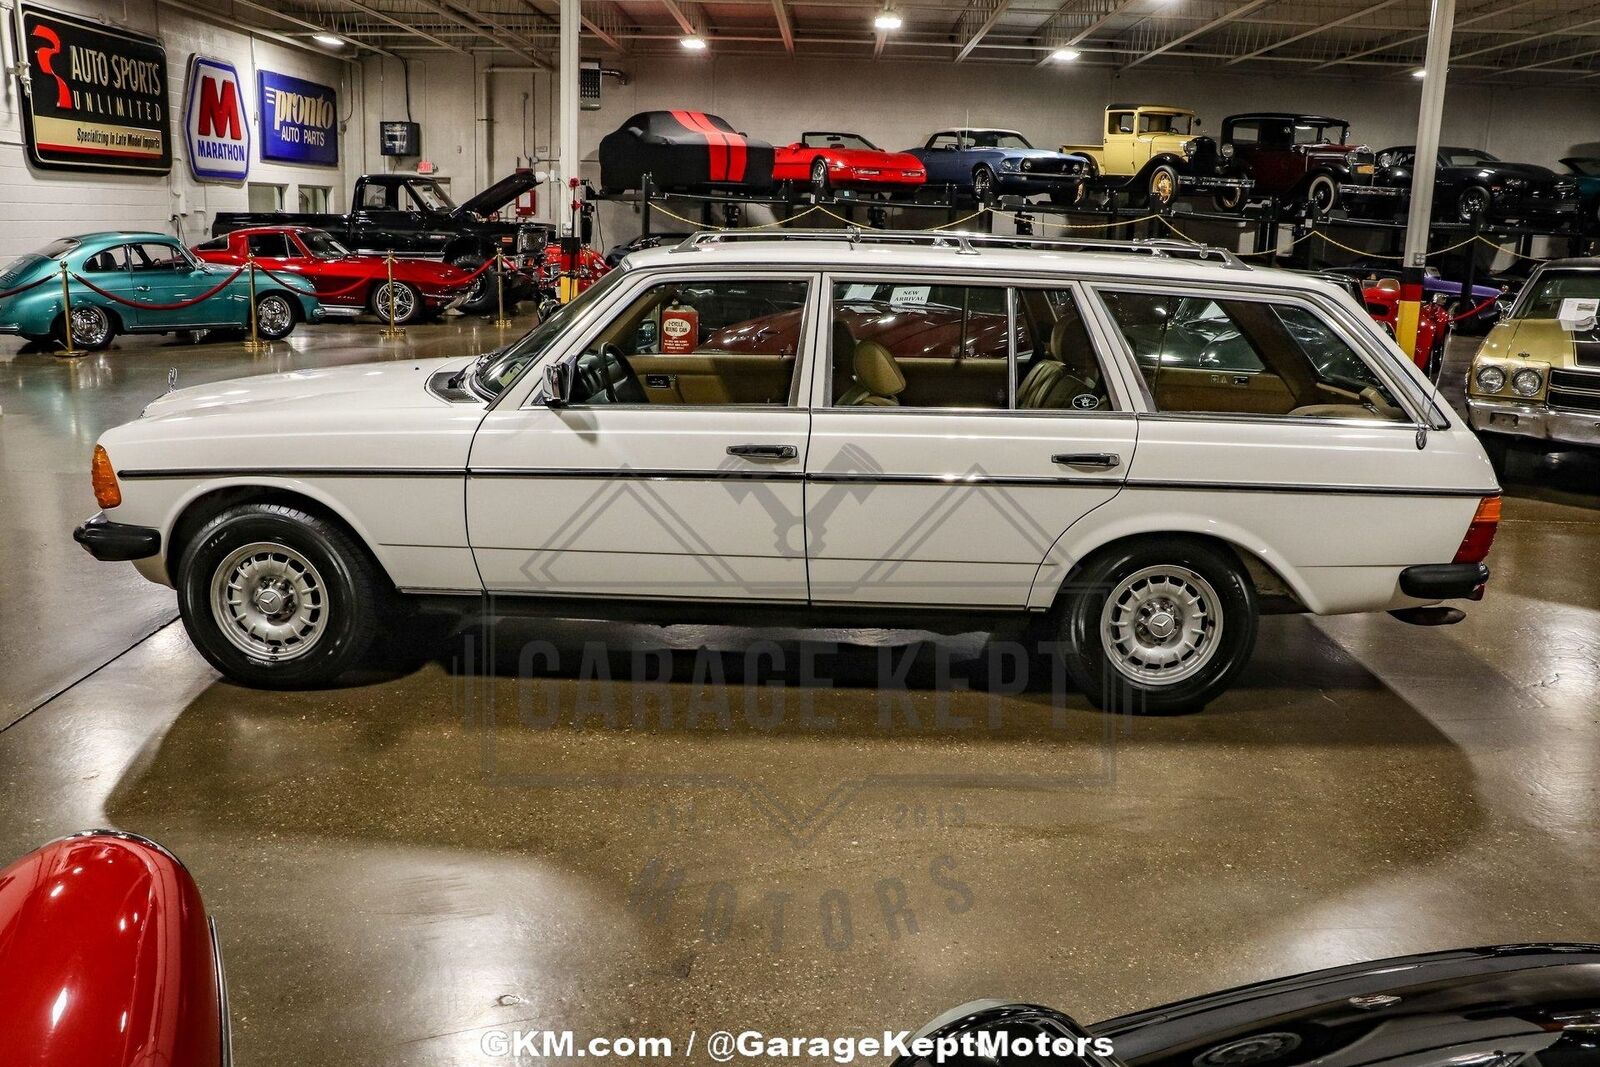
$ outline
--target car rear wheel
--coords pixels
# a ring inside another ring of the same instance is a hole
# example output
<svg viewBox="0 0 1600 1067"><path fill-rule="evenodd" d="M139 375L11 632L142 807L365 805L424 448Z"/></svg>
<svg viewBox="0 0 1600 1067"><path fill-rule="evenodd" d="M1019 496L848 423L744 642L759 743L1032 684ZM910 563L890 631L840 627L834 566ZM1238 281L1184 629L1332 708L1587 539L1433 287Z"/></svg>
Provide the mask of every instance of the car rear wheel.
<svg viewBox="0 0 1600 1067"><path fill-rule="evenodd" d="M817 198L822 199L830 197L832 192L827 163L824 158L818 157L812 164L810 172L810 180L811 190Z"/></svg>
<svg viewBox="0 0 1600 1067"><path fill-rule="evenodd" d="M1074 590L1062 607L1063 658L1067 674L1095 705L1107 710L1137 713L1166 713L1197 710L1225 690L1253 652L1257 623L1254 586L1230 552L1197 539L1173 537L1139 541L1092 556L1072 583Z"/></svg>
<svg viewBox="0 0 1600 1067"><path fill-rule="evenodd" d="M342 528L289 505L247 504L228 509L208 522L182 551L176 575L181 617L192 642L212 666L237 682L264 688L288 688L326 684L360 662L370 649L393 597L372 561Z"/></svg>
<svg viewBox="0 0 1600 1067"><path fill-rule="evenodd" d="M267 293L258 298L256 306L256 325L258 335L266 340L275 341L287 337L294 329L296 318L293 306L285 295L278 293Z"/></svg>
<svg viewBox="0 0 1600 1067"><path fill-rule="evenodd" d="M108 346L115 336L116 330L111 314L97 304L81 303L72 307L70 328L73 347L83 351L98 351ZM62 334L61 340L65 341L64 330L58 327L58 333Z"/></svg>
<svg viewBox="0 0 1600 1067"><path fill-rule="evenodd" d="M394 325L404 325L410 323L421 317L423 310L423 302L419 292L415 287L405 282L390 283L386 280L374 287L369 303L370 311L384 322L390 322L391 302Z"/></svg>

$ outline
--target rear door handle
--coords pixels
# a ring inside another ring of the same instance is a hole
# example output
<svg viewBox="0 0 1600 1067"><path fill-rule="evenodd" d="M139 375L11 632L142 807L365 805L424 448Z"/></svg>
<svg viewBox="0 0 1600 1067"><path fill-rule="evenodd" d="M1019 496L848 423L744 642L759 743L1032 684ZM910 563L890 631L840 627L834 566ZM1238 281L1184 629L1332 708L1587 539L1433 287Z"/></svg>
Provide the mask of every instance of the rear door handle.
<svg viewBox="0 0 1600 1067"><path fill-rule="evenodd" d="M1110 469L1120 466L1121 460L1119 454L1107 453L1063 453L1051 456L1052 462L1059 465L1093 469Z"/></svg>
<svg viewBox="0 0 1600 1067"><path fill-rule="evenodd" d="M731 456L754 459L775 459L784 460L797 458L798 451L796 446L790 445L741 444L729 446L726 451Z"/></svg>

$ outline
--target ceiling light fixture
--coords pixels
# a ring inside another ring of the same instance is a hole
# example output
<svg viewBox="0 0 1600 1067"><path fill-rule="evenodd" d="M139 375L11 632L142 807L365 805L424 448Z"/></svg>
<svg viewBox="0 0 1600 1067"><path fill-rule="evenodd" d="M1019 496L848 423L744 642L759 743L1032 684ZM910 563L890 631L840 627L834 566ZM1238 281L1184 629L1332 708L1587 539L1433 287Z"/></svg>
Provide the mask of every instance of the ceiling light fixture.
<svg viewBox="0 0 1600 1067"><path fill-rule="evenodd" d="M1412 77L1419 79L1422 79L1426 77L1426 70L1420 68L1411 72Z"/></svg>
<svg viewBox="0 0 1600 1067"><path fill-rule="evenodd" d="M1058 48L1050 53L1050 59L1057 62L1073 62L1079 59L1081 55L1079 51L1069 48Z"/></svg>
<svg viewBox="0 0 1600 1067"><path fill-rule="evenodd" d="M903 17L891 10L886 9L875 16L873 24L875 29L886 31L899 30L903 25Z"/></svg>
<svg viewBox="0 0 1600 1067"><path fill-rule="evenodd" d="M696 52L706 51L708 45L704 38L697 36L686 36L681 38L679 42L682 48L689 51Z"/></svg>
<svg viewBox="0 0 1600 1067"><path fill-rule="evenodd" d="M330 48L343 48L346 43L343 39L334 35L326 33L314 33L312 39L317 43Z"/></svg>

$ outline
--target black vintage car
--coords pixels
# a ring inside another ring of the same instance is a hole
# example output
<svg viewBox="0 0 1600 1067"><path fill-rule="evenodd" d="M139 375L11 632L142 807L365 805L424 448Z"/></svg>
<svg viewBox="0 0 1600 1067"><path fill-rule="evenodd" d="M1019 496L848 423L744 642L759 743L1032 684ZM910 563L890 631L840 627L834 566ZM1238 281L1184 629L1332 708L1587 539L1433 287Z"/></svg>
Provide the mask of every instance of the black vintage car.
<svg viewBox="0 0 1600 1067"><path fill-rule="evenodd" d="M1059 1011L1030 1004L980 1000L936 1018L914 1037L940 1042L954 1055L898 1055L893 1067L1019 1067L1054 1063L1066 1067L1374 1067L1591 1067L1600 1061L1600 945L1526 944L1428 953L1322 970L1222 991L1084 1026ZM1051 1048L1038 1054L1041 1037Z"/></svg>
<svg viewBox="0 0 1600 1067"><path fill-rule="evenodd" d="M1560 175L1540 165L1504 161L1478 148L1440 147L1436 161L1433 217L1463 222L1521 222L1566 225L1575 222L1579 207L1578 182L1575 176ZM1377 153L1378 183L1388 186L1409 189L1416 164L1416 153L1413 146L1394 146Z"/></svg>
<svg viewBox="0 0 1600 1067"><path fill-rule="evenodd" d="M1393 194L1375 183L1374 153L1364 144L1348 144L1350 125L1344 118L1295 113L1262 112L1231 115L1222 120L1220 150L1230 154L1236 167L1255 184L1253 190L1223 190L1214 197L1219 209L1235 210L1248 198L1263 197L1323 215L1338 205L1353 207L1374 198L1392 199Z"/></svg>
<svg viewBox="0 0 1600 1067"><path fill-rule="evenodd" d="M546 246L554 232L547 223L502 220L498 213L541 181L533 171L519 170L457 206L435 178L411 174L370 174L356 178L349 214L273 212L217 213L212 228L213 237L246 227L288 225L306 226L329 231L345 247L357 252L432 258L473 270L500 251L517 273L508 278L507 298L515 300L532 295ZM474 285L462 307L467 312L484 313L495 309L496 289L486 276Z"/></svg>
<svg viewBox="0 0 1600 1067"><path fill-rule="evenodd" d="M697 111L647 111L633 115L599 143L602 192L612 194L641 188L644 175L649 175L655 188L662 191L686 191L727 190L764 191L773 188L773 145L747 136L719 116Z"/></svg>

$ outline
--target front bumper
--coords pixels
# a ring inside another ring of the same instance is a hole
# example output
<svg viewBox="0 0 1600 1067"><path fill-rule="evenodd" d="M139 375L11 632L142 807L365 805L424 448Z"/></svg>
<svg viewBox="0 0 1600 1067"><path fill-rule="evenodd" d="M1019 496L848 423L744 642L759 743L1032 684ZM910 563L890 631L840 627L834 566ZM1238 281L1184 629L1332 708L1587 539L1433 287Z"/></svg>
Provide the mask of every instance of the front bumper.
<svg viewBox="0 0 1600 1067"><path fill-rule="evenodd" d="M1054 174L1029 171L1000 171L995 173L995 186L1000 192L1024 194L1043 193L1057 190L1074 188L1086 181L1086 174Z"/></svg>
<svg viewBox="0 0 1600 1067"><path fill-rule="evenodd" d="M1580 446L1600 447L1600 413L1588 413L1553 409L1540 403L1482 399L1468 397L1469 421L1474 430Z"/></svg>
<svg viewBox="0 0 1600 1067"><path fill-rule="evenodd" d="M144 559L159 554L161 547L161 535L159 531L148 527L112 522L101 512L75 529L73 537L94 558L101 561L130 561Z"/></svg>
<svg viewBox="0 0 1600 1067"><path fill-rule="evenodd" d="M1208 175L1192 174L1180 174L1179 180L1181 189L1185 192L1207 192L1225 190L1236 190L1247 193L1251 191L1255 184L1254 179L1230 175Z"/></svg>
<svg viewBox="0 0 1600 1067"><path fill-rule="evenodd" d="M1484 563L1461 564L1413 565L1402 570L1399 579L1401 591L1407 596L1428 600L1459 599L1481 600L1484 586L1490 577L1489 569Z"/></svg>

